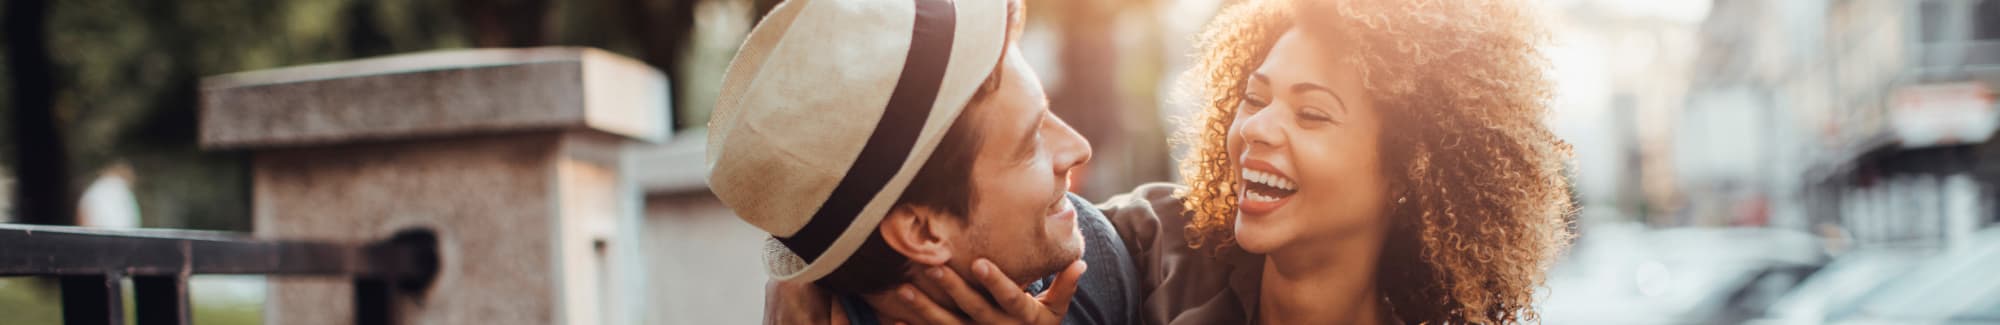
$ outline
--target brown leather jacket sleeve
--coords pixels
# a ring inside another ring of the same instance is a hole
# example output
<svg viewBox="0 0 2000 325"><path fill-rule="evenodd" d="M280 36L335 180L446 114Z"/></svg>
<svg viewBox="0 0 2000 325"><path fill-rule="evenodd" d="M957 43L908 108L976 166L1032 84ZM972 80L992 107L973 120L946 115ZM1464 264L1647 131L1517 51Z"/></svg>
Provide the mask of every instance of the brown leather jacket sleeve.
<svg viewBox="0 0 2000 325"><path fill-rule="evenodd" d="M1183 188L1178 185L1167 183L1148 183L1135 188L1132 192L1115 196L1098 205L1121 236L1133 259L1142 287L1139 291L1141 297L1148 297L1161 283L1162 277L1158 274L1161 239L1167 239L1159 235L1162 223L1161 216L1175 217L1182 212L1181 200L1173 194Z"/></svg>
<svg viewBox="0 0 2000 325"><path fill-rule="evenodd" d="M1140 285L1138 292L1142 298L1139 324L1214 324L1243 323L1252 320L1250 299L1254 299L1262 258L1233 248L1219 254L1199 251L1188 246L1185 229L1191 216L1185 213L1182 197L1178 195L1185 188L1174 184L1154 183L1139 186L1129 193L1116 196L1100 203L1099 207L1122 238L1132 257Z"/></svg>

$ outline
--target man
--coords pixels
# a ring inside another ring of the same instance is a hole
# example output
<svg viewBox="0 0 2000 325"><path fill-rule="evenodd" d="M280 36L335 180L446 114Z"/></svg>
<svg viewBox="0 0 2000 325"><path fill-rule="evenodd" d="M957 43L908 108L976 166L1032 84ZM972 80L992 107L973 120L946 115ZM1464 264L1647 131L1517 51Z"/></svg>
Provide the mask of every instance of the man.
<svg viewBox="0 0 2000 325"><path fill-rule="evenodd" d="M774 235L764 251L773 281L814 284L831 292L840 307L830 309L852 323L932 322L946 317L920 314L916 304L937 302L975 322L1106 324L1129 324L1137 300L1130 256L1110 225L1081 199L1067 194L1069 172L1089 160L1088 143L1049 111L1037 77L1012 44L1021 24L1019 2L994 0L794 0L778 5L754 28L732 62L709 127L710 188L745 221ZM1004 311L982 304L959 307L941 296L951 292L963 297L970 282L990 292Z"/></svg>

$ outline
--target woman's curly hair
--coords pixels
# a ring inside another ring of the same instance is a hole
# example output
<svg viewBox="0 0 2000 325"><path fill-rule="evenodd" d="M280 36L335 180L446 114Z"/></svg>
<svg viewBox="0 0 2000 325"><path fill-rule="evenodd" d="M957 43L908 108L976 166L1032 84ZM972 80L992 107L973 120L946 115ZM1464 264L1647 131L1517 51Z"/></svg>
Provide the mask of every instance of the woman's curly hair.
<svg viewBox="0 0 2000 325"><path fill-rule="evenodd" d="M1182 79L1203 106L1182 137L1194 147L1182 166L1189 187L1183 198L1192 221L1186 230L1191 246L1219 249L1233 245L1238 171L1226 148L1229 128L1249 76L1262 62L1279 36L1293 29L1354 49L1347 59L1361 67L1364 84L1383 118L1382 155L1385 176L1402 192L1389 195L1391 227L1377 271L1377 285L1398 317L1410 323L1466 324L1527 322L1539 318L1530 304L1549 264L1567 241L1569 217L1574 213L1563 166L1570 156L1569 147L1542 124L1553 89L1544 72L1548 63L1536 46L1547 38L1532 9L1516 0L1386 1L1246 0L1223 11L1200 36L1196 66Z"/></svg>

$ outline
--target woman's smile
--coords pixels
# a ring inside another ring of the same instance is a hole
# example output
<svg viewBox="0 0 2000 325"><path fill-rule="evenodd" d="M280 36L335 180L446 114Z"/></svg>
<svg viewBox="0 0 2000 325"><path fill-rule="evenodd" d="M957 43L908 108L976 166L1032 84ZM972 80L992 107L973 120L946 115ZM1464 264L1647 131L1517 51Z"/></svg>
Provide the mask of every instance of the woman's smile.
<svg viewBox="0 0 2000 325"><path fill-rule="evenodd" d="M1268 214L1287 204L1291 196L1297 192L1297 182L1268 162L1254 159L1245 159L1241 171L1239 206L1243 214L1251 216L1260 216Z"/></svg>

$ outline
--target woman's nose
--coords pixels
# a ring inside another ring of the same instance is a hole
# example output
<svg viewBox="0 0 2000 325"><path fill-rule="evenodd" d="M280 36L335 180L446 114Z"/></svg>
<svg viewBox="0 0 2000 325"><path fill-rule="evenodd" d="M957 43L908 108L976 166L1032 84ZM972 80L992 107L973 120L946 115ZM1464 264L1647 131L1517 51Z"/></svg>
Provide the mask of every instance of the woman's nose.
<svg viewBox="0 0 2000 325"><path fill-rule="evenodd" d="M1285 143L1283 118L1287 109L1274 103L1272 105L1264 108L1243 119L1238 126L1247 144L1275 147L1282 147Z"/></svg>

